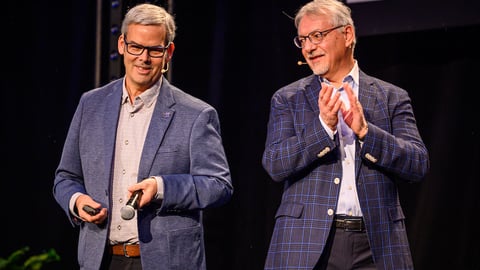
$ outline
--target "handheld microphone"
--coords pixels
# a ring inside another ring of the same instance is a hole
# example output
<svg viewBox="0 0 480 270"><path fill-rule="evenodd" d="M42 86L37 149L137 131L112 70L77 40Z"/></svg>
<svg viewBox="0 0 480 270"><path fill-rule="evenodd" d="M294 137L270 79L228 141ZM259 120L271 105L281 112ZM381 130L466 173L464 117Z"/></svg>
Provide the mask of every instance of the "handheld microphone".
<svg viewBox="0 0 480 270"><path fill-rule="evenodd" d="M121 215L122 219L127 220L128 220L132 219L135 215L135 211L138 207L139 202L141 197L143 193L142 190L136 190L135 193L134 191L124 207L121 208Z"/></svg>
<svg viewBox="0 0 480 270"><path fill-rule="evenodd" d="M306 62L298 61L297 64L298 66L305 65L308 63Z"/></svg>

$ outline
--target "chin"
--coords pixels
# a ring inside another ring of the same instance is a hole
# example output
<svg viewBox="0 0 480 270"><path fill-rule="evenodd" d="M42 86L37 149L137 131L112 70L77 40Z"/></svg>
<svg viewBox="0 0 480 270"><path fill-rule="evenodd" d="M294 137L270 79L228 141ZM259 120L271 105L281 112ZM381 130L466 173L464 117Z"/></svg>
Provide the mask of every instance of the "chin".
<svg viewBox="0 0 480 270"><path fill-rule="evenodd" d="M328 68L326 67L313 64L314 65L310 65L310 66L312 70L315 75L323 76L324 75L328 72Z"/></svg>

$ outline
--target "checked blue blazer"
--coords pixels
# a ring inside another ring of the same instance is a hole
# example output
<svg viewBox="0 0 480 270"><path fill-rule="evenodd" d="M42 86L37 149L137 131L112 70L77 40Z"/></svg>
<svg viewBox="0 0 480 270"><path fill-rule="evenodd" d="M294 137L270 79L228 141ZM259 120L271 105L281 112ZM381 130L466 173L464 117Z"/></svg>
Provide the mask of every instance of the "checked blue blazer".
<svg viewBox="0 0 480 270"><path fill-rule="evenodd" d="M319 120L318 98L321 87L318 76L310 75L279 89L272 97L265 148L262 159L263 167L274 181L284 183L284 189L281 201L275 216L275 224L265 264L265 269L312 269L320 258L328 237L336 209L340 186L339 181L342 177L342 168L338 150L339 145L338 138L331 140ZM418 182L424 179L430 167L428 152L419 133L408 93L399 87L370 76L360 70L358 98L363 107L369 129L362 146L356 141L356 181L359 199L374 260L378 269L414 269L405 227L405 217L400 204L396 182Z"/></svg>

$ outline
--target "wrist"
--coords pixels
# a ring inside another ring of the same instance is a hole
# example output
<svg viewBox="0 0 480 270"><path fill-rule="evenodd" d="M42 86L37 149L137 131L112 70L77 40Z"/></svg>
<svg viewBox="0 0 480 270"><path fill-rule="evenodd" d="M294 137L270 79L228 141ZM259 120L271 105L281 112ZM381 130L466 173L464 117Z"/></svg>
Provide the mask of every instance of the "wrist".
<svg viewBox="0 0 480 270"><path fill-rule="evenodd" d="M366 135L368 132L368 125L365 125L362 129L358 136L358 139L363 142L365 137L366 137Z"/></svg>

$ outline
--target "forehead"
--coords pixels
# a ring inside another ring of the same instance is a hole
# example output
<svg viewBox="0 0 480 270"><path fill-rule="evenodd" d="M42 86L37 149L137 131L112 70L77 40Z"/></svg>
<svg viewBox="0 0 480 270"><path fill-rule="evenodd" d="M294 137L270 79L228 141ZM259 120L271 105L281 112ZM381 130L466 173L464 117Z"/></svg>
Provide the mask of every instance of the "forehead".
<svg viewBox="0 0 480 270"><path fill-rule="evenodd" d="M127 41L133 41L140 44L147 46L151 46L162 45L166 38L166 29L164 25L148 25L132 24L128 26L127 33Z"/></svg>
<svg viewBox="0 0 480 270"><path fill-rule="evenodd" d="M299 22L297 31L299 35L307 35L311 32L317 30L322 31L331 27L327 17L326 15L322 15L306 14Z"/></svg>

